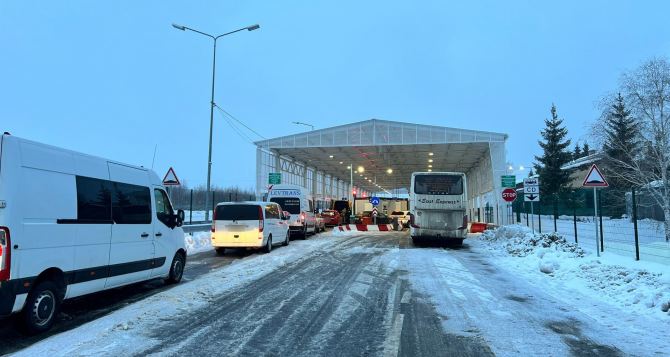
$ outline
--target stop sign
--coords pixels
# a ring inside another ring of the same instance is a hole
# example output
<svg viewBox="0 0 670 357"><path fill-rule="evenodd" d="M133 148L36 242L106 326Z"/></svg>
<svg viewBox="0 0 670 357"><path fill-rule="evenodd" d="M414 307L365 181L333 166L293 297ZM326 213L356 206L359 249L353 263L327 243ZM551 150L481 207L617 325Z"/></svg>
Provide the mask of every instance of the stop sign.
<svg viewBox="0 0 670 357"><path fill-rule="evenodd" d="M507 202L512 202L516 199L517 195L516 190L511 188L507 188L502 191L502 198Z"/></svg>

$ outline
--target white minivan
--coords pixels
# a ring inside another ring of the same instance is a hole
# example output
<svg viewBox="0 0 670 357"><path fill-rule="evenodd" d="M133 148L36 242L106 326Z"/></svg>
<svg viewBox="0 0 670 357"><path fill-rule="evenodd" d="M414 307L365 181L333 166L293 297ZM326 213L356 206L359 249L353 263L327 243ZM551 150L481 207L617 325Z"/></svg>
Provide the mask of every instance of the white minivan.
<svg viewBox="0 0 670 357"><path fill-rule="evenodd" d="M181 281L186 258L183 231L180 227L183 221L183 210L175 213L160 179L153 171L75 152L15 137L5 133L0 138L0 316L21 313L20 323L29 334L47 331L53 324L61 302L66 299L155 278L164 278L168 283Z"/></svg>
<svg viewBox="0 0 670 357"><path fill-rule="evenodd" d="M289 228L291 236L296 236L304 239L308 233L314 234L318 230L317 226L315 206L312 196L304 192L305 189L296 185L273 185L268 192L268 201L277 203L286 211L290 214L289 223Z"/></svg>
<svg viewBox="0 0 670 357"><path fill-rule="evenodd" d="M211 240L217 254L223 255L226 248L262 248L264 252L270 253L274 245L281 244L285 246L289 245L288 219L278 204L269 202L231 202L218 204L214 211Z"/></svg>

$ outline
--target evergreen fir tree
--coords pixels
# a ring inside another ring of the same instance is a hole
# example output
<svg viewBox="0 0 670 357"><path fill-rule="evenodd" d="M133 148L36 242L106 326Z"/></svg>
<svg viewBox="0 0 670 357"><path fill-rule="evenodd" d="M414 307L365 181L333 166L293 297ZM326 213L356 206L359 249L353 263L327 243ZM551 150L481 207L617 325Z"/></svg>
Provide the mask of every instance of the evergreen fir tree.
<svg viewBox="0 0 670 357"><path fill-rule="evenodd" d="M585 142L583 146L582 153L582 157L585 157L589 155L590 153L590 149L588 143Z"/></svg>
<svg viewBox="0 0 670 357"><path fill-rule="evenodd" d="M625 180L624 176L633 174L629 166L633 164L633 162L640 152L639 131L636 120L631 115L631 111L626 108L624 98L619 94L609 109L605 119L604 127L605 141L603 145L603 151L606 156L606 162L605 173L609 178L612 187L625 189L630 187L630 183Z"/></svg>
<svg viewBox="0 0 670 357"><path fill-rule="evenodd" d="M576 160L582 157L582 152L579 143L576 143L575 146L573 153L572 159L575 160Z"/></svg>
<svg viewBox="0 0 670 357"><path fill-rule="evenodd" d="M528 176L529 178L535 175L532 168L530 168Z"/></svg>
<svg viewBox="0 0 670 357"><path fill-rule="evenodd" d="M546 199L554 202L554 212L556 215L556 200L567 191L570 181L571 170L562 170L561 167L572 159L572 154L568 148L571 142L570 139L566 139L567 134L567 130L563 125L563 120L558 118L555 105L552 105L551 111L552 119L545 119L545 128L541 133L543 140L538 142L543 151L543 155L534 157L536 161L535 168L540 180L540 190Z"/></svg>

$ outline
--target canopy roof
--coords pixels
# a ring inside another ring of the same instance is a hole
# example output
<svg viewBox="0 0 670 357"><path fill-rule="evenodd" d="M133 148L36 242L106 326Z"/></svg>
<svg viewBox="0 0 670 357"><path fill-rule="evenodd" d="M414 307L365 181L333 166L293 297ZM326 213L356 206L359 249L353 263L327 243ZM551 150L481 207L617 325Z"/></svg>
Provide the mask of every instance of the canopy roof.
<svg viewBox="0 0 670 357"><path fill-rule="evenodd" d="M354 185L372 192L379 191L376 185L385 190L409 187L411 173L422 171L448 171L467 172L480 165L483 159L490 160L489 143L504 143L507 138L507 134L381 120L372 119L365 121L259 141L255 143L258 147L302 163L324 173L349 181L350 175L349 165L353 165L354 172L362 166L363 172L354 174Z"/></svg>

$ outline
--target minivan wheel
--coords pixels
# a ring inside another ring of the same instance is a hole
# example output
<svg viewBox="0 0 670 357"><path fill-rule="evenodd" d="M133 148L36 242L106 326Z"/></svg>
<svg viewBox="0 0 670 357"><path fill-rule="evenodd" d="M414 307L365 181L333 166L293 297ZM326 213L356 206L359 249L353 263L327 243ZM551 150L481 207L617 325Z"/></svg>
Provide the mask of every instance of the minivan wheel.
<svg viewBox="0 0 670 357"><path fill-rule="evenodd" d="M32 335L42 333L52 328L54 322L60 307L60 300L59 287L54 283L50 281L45 281L38 284L28 295L22 314L22 327L25 332Z"/></svg>
<svg viewBox="0 0 670 357"><path fill-rule="evenodd" d="M288 246L290 242L290 233L288 230L286 236L284 243L283 241L282 246Z"/></svg>
<svg viewBox="0 0 670 357"><path fill-rule="evenodd" d="M267 240L267 242L263 250L265 254L266 253L270 253L272 249L272 236L270 235Z"/></svg>
<svg viewBox="0 0 670 357"><path fill-rule="evenodd" d="M218 247L220 248L215 248L216 253L217 255L221 255L221 256L225 254L225 248Z"/></svg>
<svg viewBox="0 0 670 357"><path fill-rule="evenodd" d="M185 257L181 252L177 252L174 257L170 269L168 278L166 279L166 283L171 284L179 283L183 277L183 273L185 264Z"/></svg>

